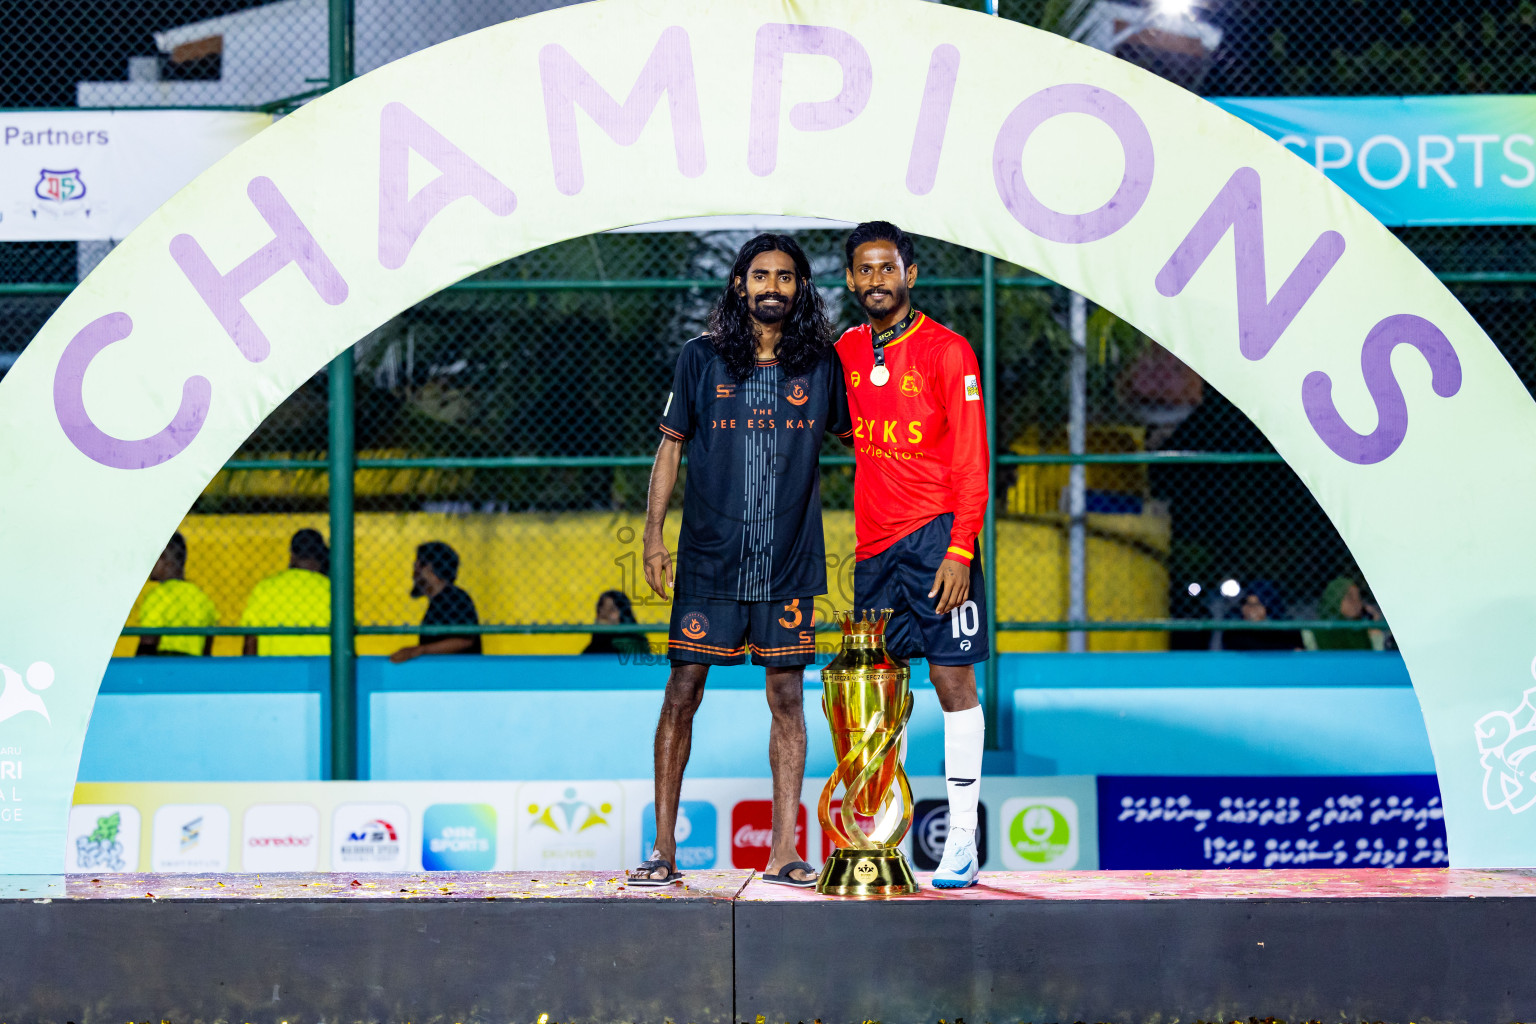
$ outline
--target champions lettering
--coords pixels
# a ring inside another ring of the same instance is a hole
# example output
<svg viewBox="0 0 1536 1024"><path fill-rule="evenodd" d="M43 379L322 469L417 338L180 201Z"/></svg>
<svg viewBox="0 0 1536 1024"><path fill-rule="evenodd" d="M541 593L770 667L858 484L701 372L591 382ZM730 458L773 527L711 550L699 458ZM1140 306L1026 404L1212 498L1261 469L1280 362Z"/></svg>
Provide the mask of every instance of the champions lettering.
<svg viewBox="0 0 1536 1024"><path fill-rule="evenodd" d="M229 265L227 244L205 246L196 233L177 234L168 253L215 325L248 364L264 362L274 346L302 347L306 338L269 338L245 300L278 274L298 269L314 293L303 301L337 307L350 301L352 280L401 269L421 236L448 205L471 199L487 218L509 218L519 209L514 189L404 103L388 102L378 112L377 267L339 265L272 178L256 176L247 183L248 206L230 205L230 220L260 218L271 232L268 242ZM1151 194L1156 165L1152 135L1132 104L1105 88L1067 82L1024 96L998 126L991 159L996 196L1020 227L1050 244L1076 246L1107 240L1134 222ZM665 105L676 165L648 170L692 180L708 173L710 165L692 42L686 28L674 25L662 30L623 100L616 99L606 67L591 68L559 42L543 46L538 63L551 175L560 200L579 202L585 186L578 108L613 145L632 146ZM751 65L750 92L739 97L739 121L746 125L746 165L752 175L770 179L778 169L781 131L815 133L843 127L861 117L878 91L871 54L857 37L839 27L767 23L760 25L739 58ZM1244 166L1220 189L1181 239L1168 238L1169 257L1155 275L1156 291L1172 302L1203 269L1229 232L1234 240L1238 351L1259 363L1280 343L1293 320L1328 281L1346 248L1342 234L1325 230L1271 296L1263 243L1266 216L1260 172ZM1358 466L1389 459L1408 439L1410 397L1396 378L1391 359L1398 347L1409 346L1430 366L1433 394L1448 399L1460 391L1462 370L1456 351L1440 327L1404 311L1379 319L1360 344L1361 378L1377 412L1376 426L1364 432L1338 412L1329 374L1313 371L1302 381L1296 400L1317 437L1338 457ZM132 336L135 321L121 309L84 324L65 348L54 375L54 411L64 434L81 453L105 466L127 470L148 469L178 457L200 434L219 395L210 378L193 373L180 380L180 399L165 427L145 437L121 438L102 430L85 407L85 377L99 352ZM1042 124L1066 114L1089 116L1113 131L1125 156L1122 178L1112 197L1096 210L1069 214L1050 208L1031 190L1022 166L1023 147ZM985 76L987 68L966 66L957 47L942 42L931 51L924 90L912 99L905 124L891 123L891 134L912 139L906 166L894 169L891 187L919 197L930 193L941 167L955 91L966 75ZM788 57L835 63L839 75L836 95L795 105L781 118ZM882 445L900 444L896 423L861 425L860 438ZM412 194L407 174L413 153L437 170L437 176ZM772 421L747 420L751 429L777 429ZM167 379L163 388L173 395L178 382Z"/></svg>

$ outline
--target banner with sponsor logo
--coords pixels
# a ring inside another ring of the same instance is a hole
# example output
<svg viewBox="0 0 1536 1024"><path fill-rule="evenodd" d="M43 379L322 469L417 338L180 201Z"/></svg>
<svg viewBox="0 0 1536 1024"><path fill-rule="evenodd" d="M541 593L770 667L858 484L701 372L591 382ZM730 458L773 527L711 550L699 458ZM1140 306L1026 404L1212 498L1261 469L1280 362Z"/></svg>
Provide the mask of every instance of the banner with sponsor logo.
<svg viewBox="0 0 1536 1024"><path fill-rule="evenodd" d="M1213 102L1259 129L1328 176L1382 222L1392 226L1471 224L1536 224L1536 96L1469 95L1341 98L1219 99Z"/></svg>
<svg viewBox="0 0 1536 1024"><path fill-rule="evenodd" d="M23 751L11 819L0 818L0 871L48 873L60 868L71 794L93 700L126 615L167 538L211 479L269 412L339 353L406 308L479 270L561 240L667 218L748 213L897 222L909 231L990 253L1075 289L1157 339L1251 417L1336 523L1395 631L1427 721L1457 866L1536 866L1536 783L1521 762L1532 746L1529 622L1536 617L1536 536L1527 523L1536 497L1536 404L1498 349L1437 277L1345 192L1227 112L1123 61L1056 36L953 7L922 3L609 0L516 19L408 56L328 93L249 140L148 217L61 305L0 383L0 466L10 497L0 529L0 567L27 586L0 588L0 744ZM520 842L549 837L572 863L607 853L579 826L574 838L540 822L547 807L603 804L602 794L544 792L496 820ZM1066 810L1041 805L1018 821L1024 848L1070 849ZM447 853L483 857L488 822L466 812L440 837ZM1466 172L1415 140L1412 188ZM1489 144L1464 151L1489 176L1522 174ZM861 442L888 458L912 454L901 438L882 433ZM1384 143L1368 154L1367 171L1385 182L1401 171L1370 162L1396 149ZM997 812L990 843L1014 833Z"/></svg>
<svg viewBox="0 0 1536 1024"><path fill-rule="evenodd" d="M247 112L170 110L162 111L63 110L0 113L0 242L48 240L101 240L125 238L146 217L215 162L271 124L273 115Z"/></svg>
<svg viewBox="0 0 1536 1024"><path fill-rule="evenodd" d="M623 870L645 859L656 845L652 780L574 780L513 782L87 783L78 785L69 821L67 872L154 871L172 873L315 871ZM983 849L983 866L995 870L1090 869L1098 866L1096 796L1093 777L983 778L980 809L985 820L998 822ZM771 779L685 779L676 831L679 870L763 869L770 855L772 827ZM948 830L942 777L913 777L912 786L920 809L903 847L919 870L932 870ZM801 858L819 864L830 851L815 814L821 782L807 781L796 816L796 849Z"/></svg>
<svg viewBox="0 0 1536 1024"><path fill-rule="evenodd" d="M1443 805L1436 777L1429 775L1390 775L1386 776L1206 777L1104 776L1098 778L1100 863L1110 869L1448 867Z"/></svg>

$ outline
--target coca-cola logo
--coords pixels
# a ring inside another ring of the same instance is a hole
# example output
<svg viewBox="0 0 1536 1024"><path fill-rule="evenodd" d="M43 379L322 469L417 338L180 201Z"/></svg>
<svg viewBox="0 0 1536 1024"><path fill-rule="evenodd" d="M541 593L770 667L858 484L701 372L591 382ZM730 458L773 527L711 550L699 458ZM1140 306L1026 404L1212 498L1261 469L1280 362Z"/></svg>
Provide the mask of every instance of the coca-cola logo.
<svg viewBox="0 0 1536 1024"><path fill-rule="evenodd" d="M258 836L248 837L248 846L255 848L306 847L313 843L314 836L290 836Z"/></svg>
<svg viewBox="0 0 1536 1024"><path fill-rule="evenodd" d="M761 870L766 869L772 846L772 802L768 800L747 800L736 803L732 811L732 863L734 867ZM804 804L797 806L795 828L795 845L798 857L802 859L806 856L806 831L807 813Z"/></svg>

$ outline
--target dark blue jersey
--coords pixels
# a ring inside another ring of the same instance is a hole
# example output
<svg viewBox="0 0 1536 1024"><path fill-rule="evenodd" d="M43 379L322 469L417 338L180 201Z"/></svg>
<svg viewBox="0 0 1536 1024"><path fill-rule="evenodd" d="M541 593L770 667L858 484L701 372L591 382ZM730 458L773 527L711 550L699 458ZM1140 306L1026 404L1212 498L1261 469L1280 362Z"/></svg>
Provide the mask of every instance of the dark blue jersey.
<svg viewBox="0 0 1536 1024"><path fill-rule="evenodd" d="M673 385L660 424L664 435L687 443L687 470L675 589L681 594L755 602L808 597L826 593L826 571L819 488L819 453L827 430L846 437L851 431L843 374L834 352L802 376L785 377L778 362L760 363L744 382L734 379L707 338L689 340L678 358Z"/></svg>

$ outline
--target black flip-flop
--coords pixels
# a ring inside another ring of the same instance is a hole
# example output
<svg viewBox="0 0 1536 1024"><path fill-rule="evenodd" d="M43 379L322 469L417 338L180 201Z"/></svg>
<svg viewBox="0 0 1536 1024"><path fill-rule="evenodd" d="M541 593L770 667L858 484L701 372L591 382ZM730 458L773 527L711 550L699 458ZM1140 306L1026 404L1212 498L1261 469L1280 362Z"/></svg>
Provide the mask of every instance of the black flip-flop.
<svg viewBox="0 0 1536 1024"><path fill-rule="evenodd" d="M677 871L674 864L659 855L659 851L653 851L650 859L645 861L636 868L635 872L643 873L641 877L636 877L632 872L627 879L627 884L635 886L662 887L679 882L683 876L681 872ZM663 878L653 877L655 870L663 868L667 869L667 875Z"/></svg>
<svg viewBox="0 0 1536 1024"><path fill-rule="evenodd" d="M785 865L776 873L770 874L765 872L760 876L764 882L800 888L811 888L817 884L816 869L810 864L804 861L796 861ZM791 872L801 869L811 872L813 877L806 879L797 879L791 876Z"/></svg>

